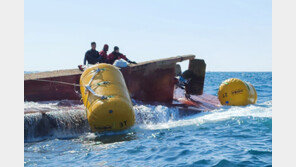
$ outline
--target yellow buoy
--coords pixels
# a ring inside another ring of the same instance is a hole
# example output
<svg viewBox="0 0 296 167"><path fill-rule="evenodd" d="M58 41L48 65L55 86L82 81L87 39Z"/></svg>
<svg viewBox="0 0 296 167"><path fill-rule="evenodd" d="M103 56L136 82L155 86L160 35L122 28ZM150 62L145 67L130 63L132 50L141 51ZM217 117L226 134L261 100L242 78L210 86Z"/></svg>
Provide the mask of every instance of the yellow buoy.
<svg viewBox="0 0 296 167"><path fill-rule="evenodd" d="M223 81L219 88L218 95L219 100L222 105L242 106L244 106L250 104L255 104L257 100L257 93L254 87L254 86L249 83L236 78L233 78Z"/></svg>
<svg viewBox="0 0 296 167"><path fill-rule="evenodd" d="M112 130L121 130L126 129L134 125L135 120L135 116L132 104L123 76L117 67L107 64L102 63L94 65L86 69L81 76L80 81L80 88L83 102L86 107L87 113L87 118L92 131L96 132Z"/></svg>

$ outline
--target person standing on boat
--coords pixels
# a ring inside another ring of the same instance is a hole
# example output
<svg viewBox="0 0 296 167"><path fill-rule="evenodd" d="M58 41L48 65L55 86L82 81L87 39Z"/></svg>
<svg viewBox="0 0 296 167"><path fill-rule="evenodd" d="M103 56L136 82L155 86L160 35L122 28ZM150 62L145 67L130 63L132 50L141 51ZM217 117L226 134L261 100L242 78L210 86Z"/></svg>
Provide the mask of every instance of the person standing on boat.
<svg viewBox="0 0 296 167"><path fill-rule="evenodd" d="M101 63L107 63L108 61L107 57L108 57L107 53L109 46L106 44L105 44L102 51L99 52L99 54L101 58L100 64Z"/></svg>
<svg viewBox="0 0 296 167"><path fill-rule="evenodd" d="M109 64L113 64L116 60L123 59L127 61L128 63L137 64L136 62L132 61L129 60L126 56L119 52L119 47L115 46L114 49L114 51L108 55L108 62Z"/></svg>
<svg viewBox="0 0 296 167"><path fill-rule="evenodd" d="M91 44L91 49L86 52L85 54L84 61L84 65L86 65L86 60L88 63L89 64L95 64L101 61L101 56L100 56L98 51L96 49L96 44L97 43L93 42Z"/></svg>

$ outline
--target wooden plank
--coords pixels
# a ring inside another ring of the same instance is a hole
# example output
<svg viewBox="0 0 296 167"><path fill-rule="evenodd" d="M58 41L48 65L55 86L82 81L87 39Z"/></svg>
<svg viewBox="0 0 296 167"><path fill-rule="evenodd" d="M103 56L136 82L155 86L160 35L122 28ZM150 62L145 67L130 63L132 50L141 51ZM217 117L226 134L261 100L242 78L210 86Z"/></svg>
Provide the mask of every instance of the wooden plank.
<svg viewBox="0 0 296 167"><path fill-rule="evenodd" d="M76 75L80 75L82 74L82 70L81 72L78 68L76 69L72 69L58 70L43 72L34 73L26 74L24 75L24 79L25 81L30 80L40 79L47 78L57 77L66 76Z"/></svg>
<svg viewBox="0 0 296 167"><path fill-rule="evenodd" d="M24 80L32 80L45 78L58 77L63 76L80 75L83 73L78 69L67 69L63 70L56 70L52 71L35 73L27 74L24 75ZM131 67L130 69L136 70L140 68L146 67L147 65L156 64L159 66L173 63L180 62L186 60L191 60L195 58L195 56L193 55L182 55L184 56L179 56L161 59L154 60L150 61L141 62L137 64L130 64L129 67Z"/></svg>

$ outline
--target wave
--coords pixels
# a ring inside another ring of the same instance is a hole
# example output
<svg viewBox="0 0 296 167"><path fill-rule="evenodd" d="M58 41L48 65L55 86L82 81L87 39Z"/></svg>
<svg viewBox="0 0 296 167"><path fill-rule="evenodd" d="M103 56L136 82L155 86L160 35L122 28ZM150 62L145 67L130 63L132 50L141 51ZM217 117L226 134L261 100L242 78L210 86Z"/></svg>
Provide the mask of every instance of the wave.
<svg viewBox="0 0 296 167"><path fill-rule="evenodd" d="M269 101L261 104L249 105L244 107L224 106L222 108L209 112L205 112L186 117L182 117L180 112L187 112L183 110L179 111L177 108L160 105L148 105L136 104L134 107L136 118L136 124L132 129L119 134L111 132L112 133L101 133L104 135L95 135L95 137L109 135L120 135L133 132L134 131L167 129L172 128L216 122L231 119L237 117L245 117L250 118L254 117L267 118L272 118L272 102ZM45 102L41 103L31 102L25 102L25 113L33 112L24 116L25 128L25 142L29 142L38 141L46 139L59 138L67 138L76 137L85 133L89 133L90 129L86 117L85 111L82 105L75 102L67 101L59 101L55 102Z"/></svg>
<svg viewBox="0 0 296 167"><path fill-rule="evenodd" d="M141 108L145 109L144 115L141 111L137 114L141 117L136 118L138 119L142 119L145 121L137 120L139 122L143 122L143 124L139 125L138 124L139 128L152 130L174 128L183 126L198 125L213 122L222 121L230 119L237 117L247 117L252 118L256 117L263 118L272 118L272 101L268 101L261 104L249 105L244 107L232 106L224 106L219 109L208 112L205 112L190 116L183 119L178 119L179 115L178 110L170 108L165 107L135 106ZM149 121L155 116L153 115L157 115L157 119L163 121L154 122L156 121ZM147 116L149 117L144 117Z"/></svg>
<svg viewBox="0 0 296 167"><path fill-rule="evenodd" d="M85 112L80 110L69 110L65 111L60 111L42 112L26 114L24 116L24 142L32 142L39 141L47 139L62 138L72 138L84 133L90 131L90 129L87 121Z"/></svg>
<svg viewBox="0 0 296 167"><path fill-rule="evenodd" d="M254 150L252 149L248 151L249 154L256 155L272 155L272 151L270 150L271 151L267 150Z"/></svg>

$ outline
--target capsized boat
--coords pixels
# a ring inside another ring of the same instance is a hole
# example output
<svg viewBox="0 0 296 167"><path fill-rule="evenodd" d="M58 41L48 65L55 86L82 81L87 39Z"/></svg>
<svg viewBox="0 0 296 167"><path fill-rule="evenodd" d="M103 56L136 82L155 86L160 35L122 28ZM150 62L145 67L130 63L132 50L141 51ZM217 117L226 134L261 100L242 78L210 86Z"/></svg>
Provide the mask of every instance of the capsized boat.
<svg viewBox="0 0 296 167"><path fill-rule="evenodd" d="M186 55L143 62L136 64L131 64L127 67L120 69L124 77L131 98L145 102L152 102L171 103L173 99L175 81L176 65L177 62L181 62L187 60L193 62L197 60L194 55ZM79 100L81 99L79 82L82 71L75 69L68 69L64 70L60 70L27 74L24 75L24 101L42 101L65 100ZM201 95L203 92L204 80L205 74L203 73L197 77L197 80L194 85L198 91L193 94ZM201 66L203 69L199 70L199 67L195 67L191 65L194 70L205 71L205 67ZM205 62L202 59L201 62Z"/></svg>
<svg viewBox="0 0 296 167"><path fill-rule="evenodd" d="M177 107L182 115L190 115L204 111L209 111L219 107L220 103L217 97L203 93L206 65L203 59L195 59L195 55L185 55L174 57L149 61L128 65L128 67L122 68L120 70L124 78L130 97L135 100L150 104L160 104L170 106ZM50 101L58 101L63 102L63 100L72 101L82 104L80 89L80 79L82 71L75 69L67 69L65 70L60 70L27 74L24 75L24 101L31 101L43 102ZM85 113L71 114L67 114L66 120L63 120L64 116L57 119L53 116L49 110L39 111L26 111L24 119L25 125L25 140L31 137L38 137L50 136L61 128L60 120L68 123L62 124L64 129L70 129L74 128L80 130L88 124ZM185 98L185 90L176 87L176 73L180 73L180 69L178 70L176 63L181 62L189 59L189 69L194 74L194 78L187 88L186 92L191 92L191 99ZM38 117L33 116L37 113Z"/></svg>

